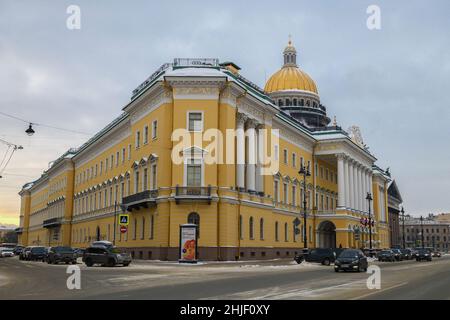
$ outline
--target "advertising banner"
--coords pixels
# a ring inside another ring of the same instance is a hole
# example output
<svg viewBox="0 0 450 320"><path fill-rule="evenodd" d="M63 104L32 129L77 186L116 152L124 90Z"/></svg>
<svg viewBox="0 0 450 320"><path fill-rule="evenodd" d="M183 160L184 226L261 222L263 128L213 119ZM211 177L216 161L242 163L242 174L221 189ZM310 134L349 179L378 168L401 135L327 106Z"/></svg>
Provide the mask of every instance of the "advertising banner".
<svg viewBox="0 0 450 320"><path fill-rule="evenodd" d="M180 225L180 255L179 262L186 262L197 263L197 225L193 224L186 224L184 225Z"/></svg>

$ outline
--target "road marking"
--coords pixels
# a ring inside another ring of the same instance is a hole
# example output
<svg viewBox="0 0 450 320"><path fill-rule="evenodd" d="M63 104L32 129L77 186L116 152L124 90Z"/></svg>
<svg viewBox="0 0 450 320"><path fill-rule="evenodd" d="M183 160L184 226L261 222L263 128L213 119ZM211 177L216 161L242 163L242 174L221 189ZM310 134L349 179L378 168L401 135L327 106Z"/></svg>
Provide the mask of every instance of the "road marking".
<svg viewBox="0 0 450 320"><path fill-rule="evenodd" d="M350 300L357 300L365 298L371 295L377 294L383 292L396 288L402 286L406 284L408 284L408 282L405 282L398 284L390 287L379 290L374 290L376 291L372 292L356 297L350 298Z"/></svg>

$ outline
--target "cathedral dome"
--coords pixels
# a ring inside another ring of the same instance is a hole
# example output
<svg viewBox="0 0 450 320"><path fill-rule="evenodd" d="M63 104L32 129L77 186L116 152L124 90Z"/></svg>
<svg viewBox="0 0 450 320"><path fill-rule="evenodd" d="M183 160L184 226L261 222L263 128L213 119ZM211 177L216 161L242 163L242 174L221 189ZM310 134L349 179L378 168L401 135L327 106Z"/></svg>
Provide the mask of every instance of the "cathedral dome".
<svg viewBox="0 0 450 320"><path fill-rule="evenodd" d="M306 73L301 70L297 67L291 66L283 66L282 68L270 77L266 84L264 89L267 93L271 93L279 91L290 90L299 90L312 92L318 94L317 86L310 76Z"/></svg>
<svg viewBox="0 0 450 320"><path fill-rule="evenodd" d="M296 90L306 91L318 94L317 86L310 76L305 72L299 69L296 63L296 59L297 53L295 48L292 44L291 40L289 40L288 44L283 52L284 60L284 64L282 68L271 76L267 82L264 89L267 93L271 93L279 91Z"/></svg>

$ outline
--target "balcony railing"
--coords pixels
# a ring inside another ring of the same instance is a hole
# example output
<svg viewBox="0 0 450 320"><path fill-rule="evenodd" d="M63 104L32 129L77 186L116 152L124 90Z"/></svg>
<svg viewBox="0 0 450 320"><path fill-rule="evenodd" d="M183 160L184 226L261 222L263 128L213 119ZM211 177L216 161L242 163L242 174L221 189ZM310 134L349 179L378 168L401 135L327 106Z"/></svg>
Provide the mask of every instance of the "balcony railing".
<svg viewBox="0 0 450 320"><path fill-rule="evenodd" d="M158 190L147 190L122 198L122 204L126 209L128 211L132 211L132 209L138 209L142 207L147 208L151 206L156 204L156 199L158 196Z"/></svg>
<svg viewBox="0 0 450 320"><path fill-rule="evenodd" d="M204 187L194 186L179 186L177 185L175 189L175 200L177 204L181 201L206 201L210 203L212 198L211 195L211 186Z"/></svg>
<svg viewBox="0 0 450 320"><path fill-rule="evenodd" d="M43 221L43 227L46 228L50 228L57 227L61 225L61 218L52 218Z"/></svg>

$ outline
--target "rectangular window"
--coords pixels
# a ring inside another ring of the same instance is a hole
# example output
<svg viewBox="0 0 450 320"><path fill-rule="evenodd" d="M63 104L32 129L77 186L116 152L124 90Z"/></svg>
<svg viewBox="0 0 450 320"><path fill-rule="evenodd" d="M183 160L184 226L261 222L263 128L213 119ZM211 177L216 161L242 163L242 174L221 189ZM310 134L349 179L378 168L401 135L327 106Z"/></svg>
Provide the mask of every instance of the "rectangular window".
<svg viewBox="0 0 450 320"><path fill-rule="evenodd" d="M130 143L128 146L128 160L132 159L131 158L131 152L132 148Z"/></svg>
<svg viewBox="0 0 450 320"><path fill-rule="evenodd" d="M100 175L104 174L103 173L103 161L101 161L100 164Z"/></svg>
<svg viewBox="0 0 450 320"><path fill-rule="evenodd" d="M148 175L147 173L148 171L146 167L143 172L143 191L146 191L148 186L147 184L148 182Z"/></svg>
<svg viewBox="0 0 450 320"><path fill-rule="evenodd" d="M287 166L288 162L288 151L289 150L285 149L283 151L283 160L284 164L286 164Z"/></svg>
<svg viewBox="0 0 450 320"><path fill-rule="evenodd" d="M136 134L135 147L136 149L140 147L140 139L141 139L140 135L140 131L137 131Z"/></svg>
<svg viewBox="0 0 450 320"><path fill-rule="evenodd" d="M296 155L294 152L292 155L292 165L295 169L296 165Z"/></svg>
<svg viewBox="0 0 450 320"><path fill-rule="evenodd" d="M293 206L296 206L296 186L292 186L292 199L291 201Z"/></svg>
<svg viewBox="0 0 450 320"><path fill-rule="evenodd" d="M279 183L276 179L274 182L274 198L275 202L279 202Z"/></svg>
<svg viewBox="0 0 450 320"><path fill-rule="evenodd" d="M143 143L146 144L148 143L148 136L149 130L148 126L145 126L144 128L144 132Z"/></svg>
<svg viewBox="0 0 450 320"><path fill-rule="evenodd" d="M98 173L98 164L96 164L95 167L95 177L97 177Z"/></svg>
<svg viewBox="0 0 450 320"><path fill-rule="evenodd" d="M189 112L188 115L188 130L191 131L201 131L203 130L203 126L202 113L200 112Z"/></svg>
<svg viewBox="0 0 450 320"><path fill-rule="evenodd" d="M152 139L156 139L157 138L157 134L158 124L157 120L154 120L152 123Z"/></svg>
<svg viewBox="0 0 450 320"><path fill-rule="evenodd" d="M300 159L300 167L303 167L304 165L304 159L302 156Z"/></svg>
<svg viewBox="0 0 450 320"><path fill-rule="evenodd" d="M283 195L284 199L283 200L284 204L287 204L288 202L288 187L287 183L284 183L283 186Z"/></svg>
<svg viewBox="0 0 450 320"><path fill-rule="evenodd" d="M109 165L109 161L107 157L105 160L105 172L107 172Z"/></svg>
<svg viewBox="0 0 450 320"><path fill-rule="evenodd" d="M134 193L138 193L139 191L139 171L136 171L135 174L135 180L134 189Z"/></svg>
<svg viewBox="0 0 450 320"><path fill-rule="evenodd" d="M188 159L187 168L187 177L186 182L187 186L201 186L201 160L197 159Z"/></svg>
<svg viewBox="0 0 450 320"><path fill-rule="evenodd" d="M125 155L126 151L125 148L122 148L122 163L126 162L125 161Z"/></svg>
<svg viewBox="0 0 450 320"><path fill-rule="evenodd" d="M150 220L150 239L153 239L154 237L154 215L151 215Z"/></svg>
<svg viewBox="0 0 450 320"><path fill-rule="evenodd" d="M152 167L151 180L152 178L152 188L153 190L157 189L157 165L155 164L153 164Z"/></svg>
<svg viewBox="0 0 450 320"><path fill-rule="evenodd" d="M117 151L116 154L116 164L115 162L116 168L119 164L119 151Z"/></svg>
<svg viewBox="0 0 450 320"><path fill-rule="evenodd" d="M111 159L110 168L112 169L114 165L114 155L111 155Z"/></svg>

